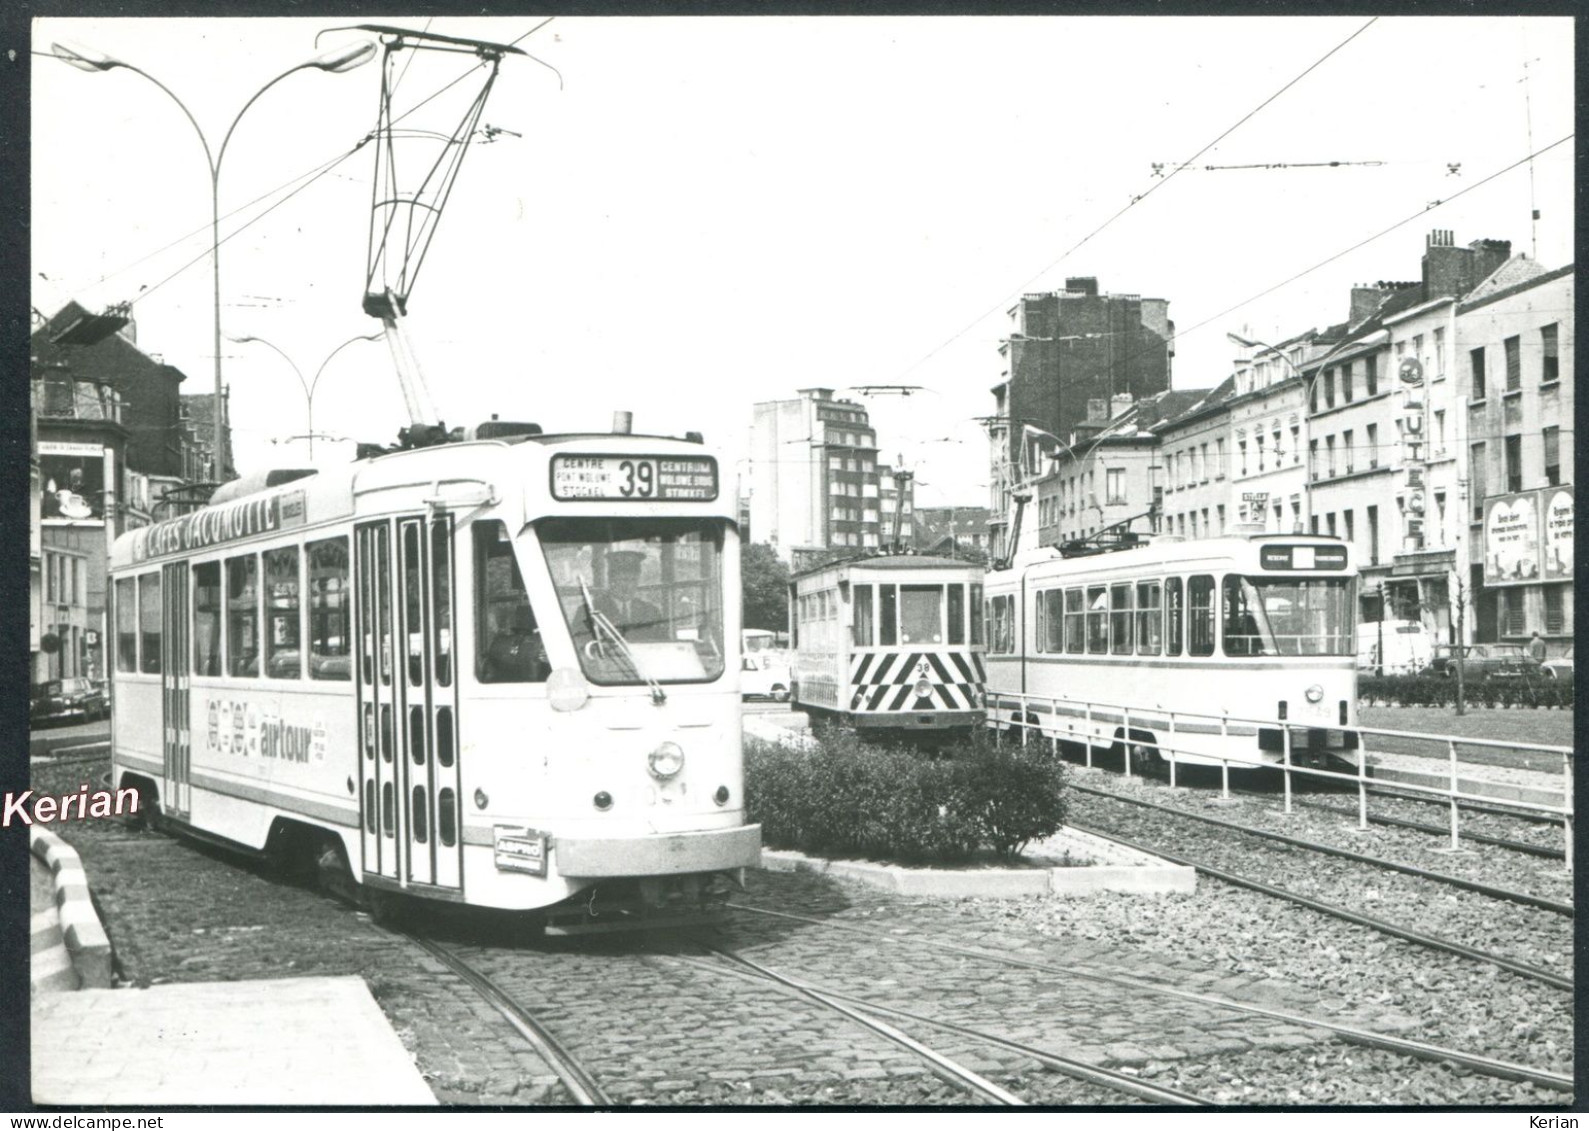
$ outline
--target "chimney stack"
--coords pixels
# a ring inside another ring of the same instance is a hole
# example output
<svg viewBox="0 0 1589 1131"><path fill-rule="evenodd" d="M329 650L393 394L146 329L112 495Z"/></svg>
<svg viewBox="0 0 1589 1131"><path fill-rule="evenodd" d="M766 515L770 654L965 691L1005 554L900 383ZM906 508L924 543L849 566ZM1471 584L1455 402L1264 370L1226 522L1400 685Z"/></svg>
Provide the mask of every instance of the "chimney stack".
<svg viewBox="0 0 1589 1131"><path fill-rule="evenodd" d="M1098 281L1096 277L1068 277L1065 282L1065 289L1067 293L1078 294L1095 297L1098 295Z"/></svg>
<svg viewBox="0 0 1589 1131"><path fill-rule="evenodd" d="M1111 397L1109 411L1111 420L1130 409L1135 400L1130 393L1119 393Z"/></svg>

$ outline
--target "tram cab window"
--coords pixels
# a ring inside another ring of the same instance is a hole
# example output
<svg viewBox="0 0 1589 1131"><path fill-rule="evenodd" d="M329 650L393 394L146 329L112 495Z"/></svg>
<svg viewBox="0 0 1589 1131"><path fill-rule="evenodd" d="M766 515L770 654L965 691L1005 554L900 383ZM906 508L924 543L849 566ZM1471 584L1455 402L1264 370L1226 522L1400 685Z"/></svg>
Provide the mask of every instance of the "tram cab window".
<svg viewBox="0 0 1589 1131"><path fill-rule="evenodd" d="M1176 656L1182 654L1184 631L1183 581L1180 577L1170 577L1164 581L1165 655Z"/></svg>
<svg viewBox="0 0 1589 1131"><path fill-rule="evenodd" d="M974 647L984 644L984 624L983 587L981 583L972 583L970 587L969 600L970 624L970 642Z"/></svg>
<svg viewBox="0 0 1589 1131"><path fill-rule="evenodd" d="M258 558L254 555L226 559L227 589L227 673L234 677L254 677L259 675L259 650L258 631L259 611Z"/></svg>
<svg viewBox="0 0 1589 1131"><path fill-rule="evenodd" d="M550 664L505 525L499 521L478 521L473 526L475 597L476 677L483 683L544 682L550 673Z"/></svg>
<svg viewBox="0 0 1589 1131"><path fill-rule="evenodd" d="M140 672L157 675L161 670L161 639L162 623L161 578L159 572L152 572L138 577L139 604L138 609L138 618L140 645Z"/></svg>
<svg viewBox="0 0 1589 1131"><path fill-rule="evenodd" d="M267 551L263 555L265 616L265 631L262 635L265 652L264 674L271 679L298 679L301 673L299 552L296 546Z"/></svg>
<svg viewBox="0 0 1589 1131"><path fill-rule="evenodd" d="M1273 643L1272 635L1262 630L1259 619L1262 610L1249 602L1240 577L1236 575L1228 575L1223 579L1224 653L1230 656L1255 656L1269 654L1273 649L1266 647L1266 637L1269 644Z"/></svg>
<svg viewBox="0 0 1589 1131"><path fill-rule="evenodd" d="M603 519L543 518L536 528L564 619L586 678L603 685L639 685L651 682L704 682L718 679L724 672L723 551L724 523L712 519L644 517ZM836 641L838 618L836 595L828 593L825 606L828 639Z"/></svg>
<svg viewBox="0 0 1589 1131"><path fill-rule="evenodd" d="M1355 585L1351 578L1243 577L1232 575L1225 577L1225 650L1227 655L1351 655L1355 653L1354 610L1356 606Z"/></svg>
<svg viewBox="0 0 1589 1131"><path fill-rule="evenodd" d="M1108 589L1104 585L1087 588L1087 652L1093 654L1108 653L1108 618L1109 608Z"/></svg>
<svg viewBox="0 0 1589 1131"><path fill-rule="evenodd" d="M345 681L351 679L351 625L349 619L349 565L348 542L344 536L307 544L306 548L308 576L309 618L309 674L311 679Z"/></svg>
<svg viewBox="0 0 1589 1131"><path fill-rule="evenodd" d="M900 644L943 643L943 585L908 585L900 587Z"/></svg>
<svg viewBox="0 0 1589 1131"><path fill-rule="evenodd" d="M1133 650L1133 616L1132 585L1128 583L1120 583L1110 586L1110 625L1111 651L1116 654L1131 654Z"/></svg>
<svg viewBox="0 0 1589 1131"><path fill-rule="evenodd" d="M1194 575L1188 580L1187 589L1189 610L1188 625L1188 654L1192 656L1212 656L1215 649L1215 589L1214 578L1209 575Z"/></svg>
<svg viewBox="0 0 1589 1131"><path fill-rule="evenodd" d="M222 675L221 630L222 619L221 562L214 561L196 564L192 569L194 616L193 644L194 650L193 669L195 675L213 677Z"/></svg>
<svg viewBox="0 0 1589 1131"><path fill-rule="evenodd" d="M854 585L852 589L852 647L872 647L874 643L874 626L873 587L869 585Z"/></svg>
<svg viewBox="0 0 1589 1131"><path fill-rule="evenodd" d="M947 588L947 597L948 643L952 645L957 644L963 645L966 641L965 610L965 586L960 584L949 584Z"/></svg>
<svg viewBox="0 0 1589 1131"><path fill-rule="evenodd" d="M1064 650L1068 653L1084 653L1086 636L1085 615L1086 611L1085 598L1085 591L1079 588L1064 590Z"/></svg>
<svg viewBox="0 0 1589 1131"><path fill-rule="evenodd" d="M115 581L115 602L117 671L130 673L137 671L137 627L135 583L133 578L122 578Z"/></svg>
<svg viewBox="0 0 1589 1131"><path fill-rule="evenodd" d="M1163 626L1161 608L1161 583L1157 581L1137 582L1136 589L1137 653L1143 655L1156 655L1160 653Z"/></svg>

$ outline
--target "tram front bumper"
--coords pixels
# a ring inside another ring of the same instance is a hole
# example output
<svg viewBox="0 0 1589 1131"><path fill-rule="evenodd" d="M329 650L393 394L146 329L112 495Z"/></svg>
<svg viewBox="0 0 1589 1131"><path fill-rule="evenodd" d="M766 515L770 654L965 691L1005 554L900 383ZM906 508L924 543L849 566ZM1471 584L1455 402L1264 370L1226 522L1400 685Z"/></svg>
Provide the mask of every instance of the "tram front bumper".
<svg viewBox="0 0 1589 1131"><path fill-rule="evenodd" d="M551 847L558 874L570 878L630 877L723 871L760 865L761 852L760 824L726 829L704 830L630 838L556 838Z"/></svg>

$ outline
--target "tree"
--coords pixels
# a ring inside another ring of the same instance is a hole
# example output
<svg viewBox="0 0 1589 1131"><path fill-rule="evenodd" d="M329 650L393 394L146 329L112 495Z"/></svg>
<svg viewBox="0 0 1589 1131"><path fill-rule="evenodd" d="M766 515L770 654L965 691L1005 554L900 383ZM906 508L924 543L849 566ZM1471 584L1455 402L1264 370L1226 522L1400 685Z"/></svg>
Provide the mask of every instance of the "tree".
<svg viewBox="0 0 1589 1131"><path fill-rule="evenodd" d="M772 546L763 542L744 545L741 556L743 624L745 628L757 628L780 632L788 631L788 593L789 569L780 559Z"/></svg>

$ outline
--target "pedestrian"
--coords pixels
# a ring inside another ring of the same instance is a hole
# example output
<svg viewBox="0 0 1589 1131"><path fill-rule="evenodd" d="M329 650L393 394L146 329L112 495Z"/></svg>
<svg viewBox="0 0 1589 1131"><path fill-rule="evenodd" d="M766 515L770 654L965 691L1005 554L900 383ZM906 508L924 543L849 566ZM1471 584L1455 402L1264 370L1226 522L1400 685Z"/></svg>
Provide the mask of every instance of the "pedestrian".
<svg viewBox="0 0 1589 1131"><path fill-rule="evenodd" d="M1528 645L1528 653L1535 662L1541 663L1545 660L1547 652L1546 644L1536 629Z"/></svg>

